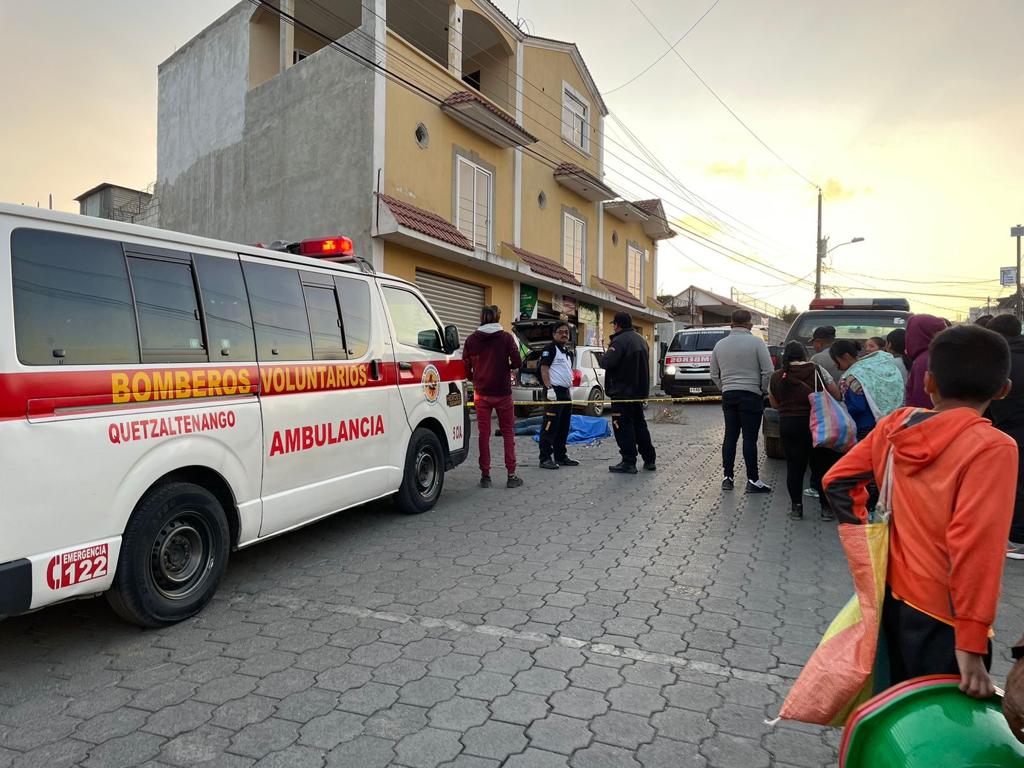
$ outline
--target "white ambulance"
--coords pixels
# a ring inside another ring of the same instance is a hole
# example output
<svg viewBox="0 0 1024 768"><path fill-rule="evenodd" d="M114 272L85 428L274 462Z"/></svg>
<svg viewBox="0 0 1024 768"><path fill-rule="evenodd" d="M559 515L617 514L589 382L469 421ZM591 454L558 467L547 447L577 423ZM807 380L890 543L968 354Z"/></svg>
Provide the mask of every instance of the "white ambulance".
<svg viewBox="0 0 1024 768"><path fill-rule="evenodd" d="M457 329L442 325L414 285L377 273L352 255L352 242L341 236L292 244L286 253L103 220L0 204L0 554L0 618L72 598L105 592L120 616L147 627L170 624L195 614L210 600L224 573L229 553L372 499L393 496L403 512L421 513L436 505L447 470L464 461L470 435Z"/></svg>

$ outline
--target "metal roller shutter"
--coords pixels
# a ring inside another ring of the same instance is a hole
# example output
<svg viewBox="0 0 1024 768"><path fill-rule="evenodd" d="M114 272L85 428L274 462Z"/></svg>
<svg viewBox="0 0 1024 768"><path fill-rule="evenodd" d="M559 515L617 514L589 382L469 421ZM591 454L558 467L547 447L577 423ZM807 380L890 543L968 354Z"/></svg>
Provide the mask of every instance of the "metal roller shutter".
<svg viewBox="0 0 1024 768"><path fill-rule="evenodd" d="M440 276L417 269L415 275L415 283L445 324L453 324L458 327L461 341L465 339L479 327L480 311L484 304L485 294L483 287L446 277Z"/></svg>

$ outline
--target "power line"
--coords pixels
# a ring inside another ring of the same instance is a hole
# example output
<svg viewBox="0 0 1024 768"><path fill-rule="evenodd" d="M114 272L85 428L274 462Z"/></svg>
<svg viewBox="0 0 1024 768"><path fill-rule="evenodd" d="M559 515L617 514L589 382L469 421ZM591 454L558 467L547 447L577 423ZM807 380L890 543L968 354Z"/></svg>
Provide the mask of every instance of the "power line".
<svg viewBox="0 0 1024 768"><path fill-rule="evenodd" d="M624 83L601 94L607 96L630 85L649 71L666 57L702 22L705 17L711 13L721 0L716 0L686 31L682 36L650 64Z"/></svg>
<svg viewBox="0 0 1024 768"><path fill-rule="evenodd" d="M800 172L780 155L759 136L718 94L675 48L669 48L676 56L708 91L751 136L756 140L781 163L802 180L813 187L820 189L820 185L810 179ZM671 44L661 31L647 15L635 0L629 0L641 15L662 39L671 46Z"/></svg>

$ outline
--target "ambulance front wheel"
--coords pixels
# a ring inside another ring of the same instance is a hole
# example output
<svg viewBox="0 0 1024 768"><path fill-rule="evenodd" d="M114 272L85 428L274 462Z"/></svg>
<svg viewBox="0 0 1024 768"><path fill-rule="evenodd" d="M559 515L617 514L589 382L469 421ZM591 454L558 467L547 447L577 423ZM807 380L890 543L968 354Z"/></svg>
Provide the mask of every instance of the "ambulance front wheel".
<svg viewBox="0 0 1024 768"><path fill-rule="evenodd" d="M210 601L225 571L230 547L229 529L224 509L215 496L201 486L184 482L170 482L152 489L141 501L129 521L124 533L115 578L107 597L114 610L125 620L147 627L166 626L195 615Z"/></svg>
<svg viewBox="0 0 1024 768"><path fill-rule="evenodd" d="M434 507L443 489L445 465L445 458L443 449L439 439L432 431L424 428L417 428L412 434L407 452L403 478L397 497L397 503L400 510L408 514L417 514L425 512Z"/></svg>

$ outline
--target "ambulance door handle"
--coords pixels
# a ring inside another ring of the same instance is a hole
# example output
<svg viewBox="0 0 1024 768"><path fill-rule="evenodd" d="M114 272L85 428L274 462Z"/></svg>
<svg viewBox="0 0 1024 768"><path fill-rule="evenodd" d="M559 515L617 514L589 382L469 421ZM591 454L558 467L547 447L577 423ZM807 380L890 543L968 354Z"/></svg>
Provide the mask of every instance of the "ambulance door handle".
<svg viewBox="0 0 1024 768"><path fill-rule="evenodd" d="M410 362L403 361L398 363L399 369L406 371L410 371L414 368Z"/></svg>
<svg viewBox="0 0 1024 768"><path fill-rule="evenodd" d="M374 380L382 380L382 373L383 361L380 359L375 359L370 361L370 377Z"/></svg>

